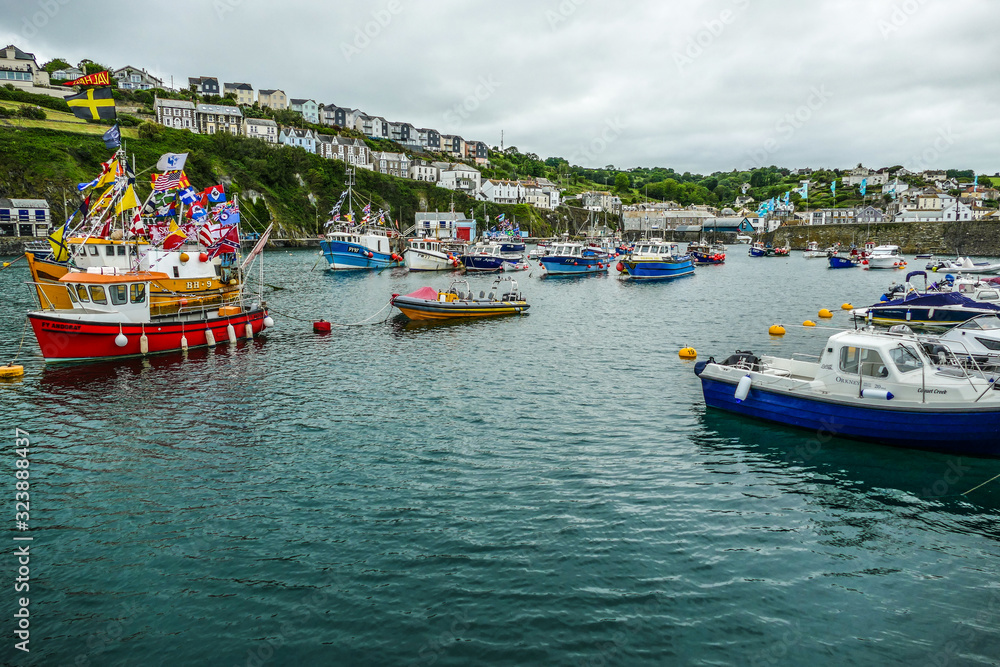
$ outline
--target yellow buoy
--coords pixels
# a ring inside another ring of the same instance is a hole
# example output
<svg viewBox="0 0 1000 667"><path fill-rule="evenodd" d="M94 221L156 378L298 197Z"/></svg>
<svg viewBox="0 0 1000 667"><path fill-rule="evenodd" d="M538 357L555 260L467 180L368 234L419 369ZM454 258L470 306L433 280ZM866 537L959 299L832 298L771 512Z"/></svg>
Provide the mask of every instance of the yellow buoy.
<svg viewBox="0 0 1000 667"><path fill-rule="evenodd" d="M809 320L805 320L802 324L803 326L808 327L813 327L817 326L815 321Z"/></svg>
<svg viewBox="0 0 1000 667"><path fill-rule="evenodd" d="M832 318L833 316L832 312L828 309L824 308L819 310L818 315L821 318Z"/></svg>
<svg viewBox="0 0 1000 667"><path fill-rule="evenodd" d="M0 378L10 378L19 377L24 374L24 367L21 365L15 365L11 364L6 366L0 366Z"/></svg>
<svg viewBox="0 0 1000 667"><path fill-rule="evenodd" d="M179 254L179 258L182 263L188 262L190 258L188 254L189 253L183 252Z"/></svg>
<svg viewBox="0 0 1000 667"><path fill-rule="evenodd" d="M693 359L697 357L697 353L695 349L691 347L683 347L679 352L679 357L683 359Z"/></svg>
<svg viewBox="0 0 1000 667"><path fill-rule="evenodd" d="M849 310L853 310L853 308L852 304L848 303L844 303L845 304L842 304L841 308L846 311Z"/></svg>
<svg viewBox="0 0 1000 667"><path fill-rule="evenodd" d="M786 332L784 326L777 324L769 326L768 334L775 336L780 336L785 335Z"/></svg>
<svg viewBox="0 0 1000 667"><path fill-rule="evenodd" d="M6 268L10 266L10 262L3 262L3 267Z"/></svg>

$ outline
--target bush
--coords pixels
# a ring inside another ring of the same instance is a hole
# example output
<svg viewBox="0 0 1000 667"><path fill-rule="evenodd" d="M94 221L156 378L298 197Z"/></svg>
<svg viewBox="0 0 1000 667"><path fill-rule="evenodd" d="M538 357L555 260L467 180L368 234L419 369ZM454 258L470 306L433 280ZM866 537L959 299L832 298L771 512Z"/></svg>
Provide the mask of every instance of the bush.
<svg viewBox="0 0 1000 667"><path fill-rule="evenodd" d="M36 120L45 120L47 116L41 108L32 106L25 105L25 106L20 107L18 113L22 118Z"/></svg>
<svg viewBox="0 0 1000 667"><path fill-rule="evenodd" d="M164 130L164 126L151 122L142 122L138 128L138 134L139 138L146 139L155 140L161 137Z"/></svg>

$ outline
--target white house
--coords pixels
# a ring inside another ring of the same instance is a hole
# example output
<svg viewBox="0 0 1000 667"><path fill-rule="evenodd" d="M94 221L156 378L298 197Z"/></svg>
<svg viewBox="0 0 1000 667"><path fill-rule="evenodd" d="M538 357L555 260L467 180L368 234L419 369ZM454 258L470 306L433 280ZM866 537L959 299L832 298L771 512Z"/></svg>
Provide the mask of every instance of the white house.
<svg viewBox="0 0 1000 667"><path fill-rule="evenodd" d="M376 152L372 154L372 161L375 171L381 173L403 178L409 178L410 168L410 160L405 154L388 152Z"/></svg>
<svg viewBox="0 0 1000 667"><path fill-rule="evenodd" d="M117 80L119 88L125 90L149 90L155 88L163 88L163 82L142 69L130 66L128 66L115 70L111 74Z"/></svg>
<svg viewBox="0 0 1000 667"><path fill-rule="evenodd" d="M438 169L438 178L437 185L443 188L460 191L468 195L481 199L480 193L482 186L482 173L470 166L462 163L450 163L436 162L431 164Z"/></svg>
<svg viewBox="0 0 1000 667"><path fill-rule="evenodd" d="M433 164L420 160L416 160L411 163L409 177L414 180L429 182L437 182L439 177L439 169Z"/></svg>
<svg viewBox="0 0 1000 667"><path fill-rule="evenodd" d="M311 130L288 127L282 127L279 133L279 144L290 146L300 147L311 153L316 153L316 139L314 134Z"/></svg>
<svg viewBox="0 0 1000 667"><path fill-rule="evenodd" d="M278 126L276 122L270 119L262 118L244 118L244 124L243 131L244 135L250 138L257 138L273 144L278 144Z"/></svg>
<svg viewBox="0 0 1000 667"><path fill-rule="evenodd" d="M886 184L888 180L888 173L886 170L874 171L868 169L859 164L856 168L852 169L849 174L842 177L842 181L845 186L851 186L860 185L864 179L867 187L872 187Z"/></svg>
<svg viewBox="0 0 1000 667"><path fill-rule="evenodd" d="M39 237L46 237L51 222L51 216L49 206L46 200L36 199L0 199L0 236Z"/></svg>
<svg viewBox="0 0 1000 667"><path fill-rule="evenodd" d="M39 67L33 54L24 52L14 45L9 45L0 51L0 85L9 83L22 88L29 88L33 86L49 86L49 75L47 71Z"/></svg>
<svg viewBox="0 0 1000 667"><path fill-rule="evenodd" d="M513 204L523 203L525 195L524 186L518 181L487 179L480 187L478 194L479 199L496 203Z"/></svg>

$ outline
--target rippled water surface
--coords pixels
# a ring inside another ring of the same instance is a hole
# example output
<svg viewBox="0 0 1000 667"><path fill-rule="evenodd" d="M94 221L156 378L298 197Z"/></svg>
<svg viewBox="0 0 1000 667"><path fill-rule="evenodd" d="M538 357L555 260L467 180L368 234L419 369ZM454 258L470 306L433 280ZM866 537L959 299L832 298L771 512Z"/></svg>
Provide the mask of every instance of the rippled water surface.
<svg viewBox="0 0 1000 667"><path fill-rule="evenodd" d="M869 304L900 274L826 269L823 260L747 258L744 247L731 245L728 263L667 284L629 284L607 276L563 279L518 275L532 310L526 318L408 327L396 313L388 321L314 335L309 319L355 322L376 314L392 293L449 284L447 275L324 273L313 250L267 252L268 297L278 327L255 342L115 363L44 367L29 331L20 358L28 370L22 382L0 385L9 520L13 521L13 428L31 433L31 655L13 650L14 558L5 558L1 657L20 664L432 664L993 665L1000 655L1000 480L964 496L959 495L999 473L997 461L886 448L743 420L704 407L692 363L677 359L677 349L691 344L703 359L742 349L781 354L817 352L829 332L792 328L783 340L768 337L767 325L815 319L819 307L835 310L833 325L847 326L840 303ZM30 302L23 261L0 273L0 360L14 356ZM473 290L488 289L490 278L473 277Z"/></svg>

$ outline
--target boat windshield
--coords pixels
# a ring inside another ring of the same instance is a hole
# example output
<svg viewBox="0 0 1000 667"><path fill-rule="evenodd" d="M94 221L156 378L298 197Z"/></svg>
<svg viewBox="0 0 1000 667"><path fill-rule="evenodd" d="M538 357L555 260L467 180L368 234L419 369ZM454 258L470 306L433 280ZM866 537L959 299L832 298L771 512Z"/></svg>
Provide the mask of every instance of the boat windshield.
<svg viewBox="0 0 1000 667"><path fill-rule="evenodd" d="M922 369L923 363L916 351L909 346L901 344L890 351L890 356L897 369L903 374Z"/></svg>
<svg viewBox="0 0 1000 667"><path fill-rule="evenodd" d="M990 316L988 317L981 317L972 319L965 322L958 326L959 329L972 329L993 330L1000 329L1000 317L994 316Z"/></svg>
<svg viewBox="0 0 1000 667"><path fill-rule="evenodd" d="M887 372L884 362L877 350L850 346L846 346L841 349L840 370L851 374L858 374L860 365L860 374L864 376L885 377Z"/></svg>

